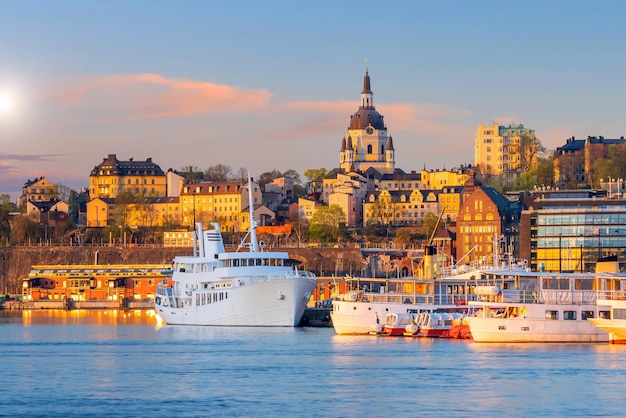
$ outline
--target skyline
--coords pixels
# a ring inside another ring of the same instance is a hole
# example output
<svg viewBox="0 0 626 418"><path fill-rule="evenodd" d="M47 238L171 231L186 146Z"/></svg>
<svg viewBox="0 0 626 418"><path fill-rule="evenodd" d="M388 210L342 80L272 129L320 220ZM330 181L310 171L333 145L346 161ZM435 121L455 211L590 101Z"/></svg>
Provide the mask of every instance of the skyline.
<svg viewBox="0 0 626 418"><path fill-rule="evenodd" d="M0 142L0 192L16 198L25 182L41 176L77 190L88 185L89 172L111 153L121 160L150 158L165 171L191 165L204 169L217 164L248 168L255 178L264 171L338 167L341 142L352 115L358 108L367 58L375 107L383 116L396 150L396 168L410 170L454 168L474 161L474 135L479 124L520 123L534 130L548 151L565 144L566 139L601 135L609 139L625 135L621 102L624 90L621 69L626 31L620 20L626 7L619 2L527 2L521 7L492 2L429 4L401 0L384 6L372 1L305 4L277 1L259 4L246 1L212 4L208 2L111 1L106 3L73 1L45 2L0 0Z"/></svg>

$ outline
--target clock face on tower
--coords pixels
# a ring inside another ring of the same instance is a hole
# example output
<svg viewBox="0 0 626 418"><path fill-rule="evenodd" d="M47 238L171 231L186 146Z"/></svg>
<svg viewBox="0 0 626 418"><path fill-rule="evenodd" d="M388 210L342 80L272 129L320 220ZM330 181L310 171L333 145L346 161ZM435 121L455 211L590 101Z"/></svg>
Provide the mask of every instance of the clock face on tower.
<svg viewBox="0 0 626 418"><path fill-rule="evenodd" d="M366 133L370 135L373 134L374 130L372 126L368 126L366 129Z"/></svg>

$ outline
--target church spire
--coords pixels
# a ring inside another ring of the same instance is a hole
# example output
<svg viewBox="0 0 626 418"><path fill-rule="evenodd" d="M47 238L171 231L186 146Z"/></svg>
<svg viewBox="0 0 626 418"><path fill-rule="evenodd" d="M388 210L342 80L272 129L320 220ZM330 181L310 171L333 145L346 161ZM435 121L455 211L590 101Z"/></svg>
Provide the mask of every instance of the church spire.
<svg viewBox="0 0 626 418"><path fill-rule="evenodd" d="M375 109L373 102L373 94L371 90L370 78L368 71L368 61L366 58L366 72L364 77L363 86L363 90L361 93L361 108L366 109Z"/></svg>

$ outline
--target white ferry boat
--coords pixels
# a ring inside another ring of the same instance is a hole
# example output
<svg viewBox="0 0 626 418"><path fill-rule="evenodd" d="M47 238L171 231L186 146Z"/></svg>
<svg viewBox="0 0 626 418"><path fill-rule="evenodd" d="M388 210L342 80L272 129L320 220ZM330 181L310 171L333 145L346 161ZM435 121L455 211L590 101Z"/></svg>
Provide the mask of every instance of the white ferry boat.
<svg viewBox="0 0 626 418"><path fill-rule="evenodd" d="M609 308L598 303L598 285L606 276L626 278L623 274L606 272L615 270L615 266L607 266L605 260L599 260L597 264L598 268L596 273L559 273L531 272L518 278L518 284L515 289L502 291L502 297L490 297L468 303L477 310L477 314L469 319L469 326L474 342L609 342L609 333L593 325L598 318L609 317Z"/></svg>
<svg viewBox="0 0 626 418"><path fill-rule="evenodd" d="M599 277L599 289L597 302L598 306L608 309L602 316L588 320L595 325L609 334L609 342L613 344L626 344L626 277L622 274L617 274L606 272ZM616 257L611 260L617 263Z"/></svg>
<svg viewBox="0 0 626 418"><path fill-rule="evenodd" d="M247 326L274 326L293 327L298 325L311 296L318 283L313 273L298 270L288 265L289 255L285 252L266 252L258 245L251 190L249 194L251 227L248 234L249 242L242 244L236 252L226 252L218 223L212 223L212 229L203 230L200 223L196 224L194 256L179 256L174 259L171 279L157 284L155 303L155 311L165 323L172 325ZM250 251L239 251L246 246Z"/></svg>
<svg viewBox="0 0 626 418"><path fill-rule="evenodd" d="M410 314L416 317L422 313L459 313L467 315L470 311L469 302L477 300L484 295L515 287L516 279L521 275L529 273L525 265L512 262L501 266L485 266L481 261L455 268L446 268L435 274L436 279L426 279L411 277L390 279L346 278L346 292L333 300L331 314L332 322L335 332L340 335L364 335L383 328L383 323L389 313L402 314Z"/></svg>

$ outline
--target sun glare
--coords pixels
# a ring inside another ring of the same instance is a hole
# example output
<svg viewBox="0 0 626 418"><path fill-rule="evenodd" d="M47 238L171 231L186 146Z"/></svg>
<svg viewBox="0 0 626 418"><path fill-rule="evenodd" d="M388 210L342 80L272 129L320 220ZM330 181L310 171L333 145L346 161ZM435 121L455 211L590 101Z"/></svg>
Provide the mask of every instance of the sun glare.
<svg viewBox="0 0 626 418"><path fill-rule="evenodd" d="M7 94L3 93L0 93L0 113L4 113L9 112L12 108L13 105L11 97Z"/></svg>

